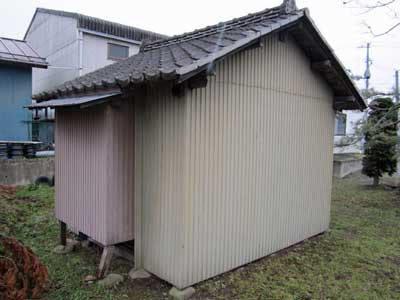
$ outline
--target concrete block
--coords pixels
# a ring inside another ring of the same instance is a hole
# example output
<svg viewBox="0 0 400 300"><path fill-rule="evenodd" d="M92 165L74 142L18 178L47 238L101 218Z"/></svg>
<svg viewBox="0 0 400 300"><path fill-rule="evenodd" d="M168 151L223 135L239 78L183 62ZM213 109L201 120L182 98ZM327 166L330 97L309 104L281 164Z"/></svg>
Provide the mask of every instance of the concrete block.
<svg viewBox="0 0 400 300"><path fill-rule="evenodd" d="M53 250L54 253L59 254L66 254L71 252L77 249L80 244L79 242L74 240L68 239L67 240L67 244L66 246L60 245L56 246Z"/></svg>
<svg viewBox="0 0 400 300"><path fill-rule="evenodd" d="M143 269L138 269L132 268L129 273L129 277L133 280L138 279L143 279L151 277L151 274L150 274L146 271Z"/></svg>
<svg viewBox="0 0 400 300"><path fill-rule="evenodd" d="M16 159L0 160L0 185L11 185L16 186L32 184L40 177L46 177L52 179L55 173L55 168L54 157L47 158L23 159Z"/></svg>
<svg viewBox="0 0 400 300"><path fill-rule="evenodd" d="M122 275L116 274L108 274L106 277L98 282L99 285L105 287L112 287L117 285L122 282L123 282L124 279Z"/></svg>
<svg viewBox="0 0 400 300"><path fill-rule="evenodd" d="M189 287L183 290L178 289L175 287L174 287L169 291L169 295L174 299L179 300L185 300L190 299L191 296L195 293L195 289L193 287Z"/></svg>

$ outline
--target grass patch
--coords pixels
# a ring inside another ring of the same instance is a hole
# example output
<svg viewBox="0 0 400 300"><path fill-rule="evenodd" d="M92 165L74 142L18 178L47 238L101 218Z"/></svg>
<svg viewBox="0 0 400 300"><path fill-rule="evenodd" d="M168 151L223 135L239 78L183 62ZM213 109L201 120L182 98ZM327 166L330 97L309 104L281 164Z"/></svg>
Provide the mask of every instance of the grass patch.
<svg viewBox="0 0 400 300"><path fill-rule="evenodd" d="M195 299L361 299L400 299L400 203L398 191L381 188L374 189L359 183L366 181L359 176L348 179L334 181L331 228L329 232L234 271L196 285ZM53 189L43 186L30 186L18 190L14 195L0 196L0 232L15 236L39 255L43 263L48 267L51 281L49 292L45 295L47 299L166 299L170 286L156 278L134 281L127 280L117 289L102 289L95 284L87 287L83 282L83 278L87 275L95 273L100 253L96 249L90 250L85 249L63 256L53 254L52 250L58 243L58 225L53 215L54 195ZM120 273L126 277L131 265L121 260L116 260L111 271Z"/></svg>

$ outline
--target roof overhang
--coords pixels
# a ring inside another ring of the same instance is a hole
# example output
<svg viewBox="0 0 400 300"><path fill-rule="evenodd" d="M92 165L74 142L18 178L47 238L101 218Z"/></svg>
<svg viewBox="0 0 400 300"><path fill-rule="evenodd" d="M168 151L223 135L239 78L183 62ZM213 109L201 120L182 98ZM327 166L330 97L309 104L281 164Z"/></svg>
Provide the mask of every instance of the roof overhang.
<svg viewBox="0 0 400 300"><path fill-rule="evenodd" d="M31 62L14 60L15 59L6 59L2 58L1 60L0 58L0 64L15 65L13 66L26 67L42 68L44 69L48 68L48 63Z"/></svg>
<svg viewBox="0 0 400 300"><path fill-rule="evenodd" d="M209 56L190 65L182 67L177 70L179 84L210 68L210 64L214 64L225 57L249 48L261 38L275 32L287 31L292 35L311 61L311 68L322 75L334 91L335 97L333 107L337 110L363 110L368 107L363 97L353 81L349 76L345 68L337 57L332 49L319 31L309 15L308 9L302 9L297 13L286 19L272 25L267 29L255 34L250 35L246 38L239 41Z"/></svg>
<svg viewBox="0 0 400 300"><path fill-rule="evenodd" d="M89 79L86 75L63 85L50 91L45 91L33 97L39 101L58 98L75 96L79 94L96 93L105 93L104 89L118 88L124 92L147 84L156 84L162 81L171 81L177 86L184 86L181 84L201 74L209 74L213 72L213 65L227 57L262 44L260 39L278 32L280 41L284 42L286 33L290 34L308 58L310 62L310 67L315 72L320 74L331 88L334 96L333 106L334 110L364 110L367 106L360 92L344 67L334 53L333 49L329 45L318 30L311 18L307 9L302 9L275 16L260 26L255 23L251 30L242 30L243 37L199 59L190 60L190 63L162 65L162 60L158 60L158 55L154 55L156 49L175 44L183 43L184 34L182 37L171 38L172 41L167 41L151 44L152 48L145 49L129 59L129 63L134 64L134 58L140 59L140 65L149 67L142 69L133 67L129 70L124 70L125 66L121 66L122 62L110 65L93 73ZM152 58L160 67L154 69ZM216 27L210 34L221 30ZM267 13L277 14L270 9ZM193 32L193 36L199 32Z"/></svg>
<svg viewBox="0 0 400 300"><path fill-rule="evenodd" d="M31 110L36 109L51 108L74 107L83 108L107 102L114 100L117 96L121 95L121 91L117 91L104 94L99 94L89 95L78 97L74 97L57 99L53 99L37 103L34 103L26 107Z"/></svg>
<svg viewBox="0 0 400 300"><path fill-rule="evenodd" d="M317 28L310 16L308 10L304 9L304 16L297 25L290 29L291 34L309 58L311 62L311 68L322 75L334 91L335 95L334 108L337 110L360 110L362 111L367 108L367 104L353 80L350 77L343 65L335 54L333 49L329 45Z"/></svg>

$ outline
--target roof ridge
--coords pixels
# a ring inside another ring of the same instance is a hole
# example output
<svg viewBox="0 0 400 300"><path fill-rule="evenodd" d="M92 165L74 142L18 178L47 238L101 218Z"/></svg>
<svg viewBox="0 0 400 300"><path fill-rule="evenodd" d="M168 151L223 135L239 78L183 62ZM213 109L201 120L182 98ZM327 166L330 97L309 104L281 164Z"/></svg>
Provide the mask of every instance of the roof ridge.
<svg viewBox="0 0 400 300"><path fill-rule="evenodd" d="M284 3L278 6L272 8L268 8L254 13L250 13L244 16L238 17L212 25L211 25L191 31L176 35L170 37L166 39L151 42L142 47L141 51L147 51L159 48L164 46L177 44L182 42L186 37L188 41L189 40L200 37L205 37L217 33L219 29L228 30L227 26L234 24L237 28L237 23L257 17L266 16L267 12L269 17L276 13L276 17L295 13L299 11L298 9L289 11L285 10L287 5L285 1ZM201 36L201 32L206 33ZM209 30L216 30L214 32ZM248 25L247 23L242 25Z"/></svg>

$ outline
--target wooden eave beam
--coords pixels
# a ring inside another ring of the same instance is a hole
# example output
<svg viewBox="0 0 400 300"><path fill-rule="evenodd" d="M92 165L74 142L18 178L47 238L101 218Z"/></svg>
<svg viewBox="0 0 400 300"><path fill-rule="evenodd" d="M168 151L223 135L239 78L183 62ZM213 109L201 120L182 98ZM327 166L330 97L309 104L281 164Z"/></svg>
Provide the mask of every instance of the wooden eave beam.
<svg viewBox="0 0 400 300"><path fill-rule="evenodd" d="M188 86L190 89L203 88L207 86L208 82L207 76L207 72L203 72L193 77L188 80Z"/></svg>
<svg viewBox="0 0 400 300"><path fill-rule="evenodd" d="M329 60L325 60L323 61L312 62L311 65L311 69L320 72L324 72L328 71L331 72L335 72L334 67L333 69L332 62Z"/></svg>
<svg viewBox="0 0 400 300"><path fill-rule="evenodd" d="M339 96L334 98L334 102L333 107L335 110L355 110L359 109L359 103L357 102L355 97L351 96Z"/></svg>

